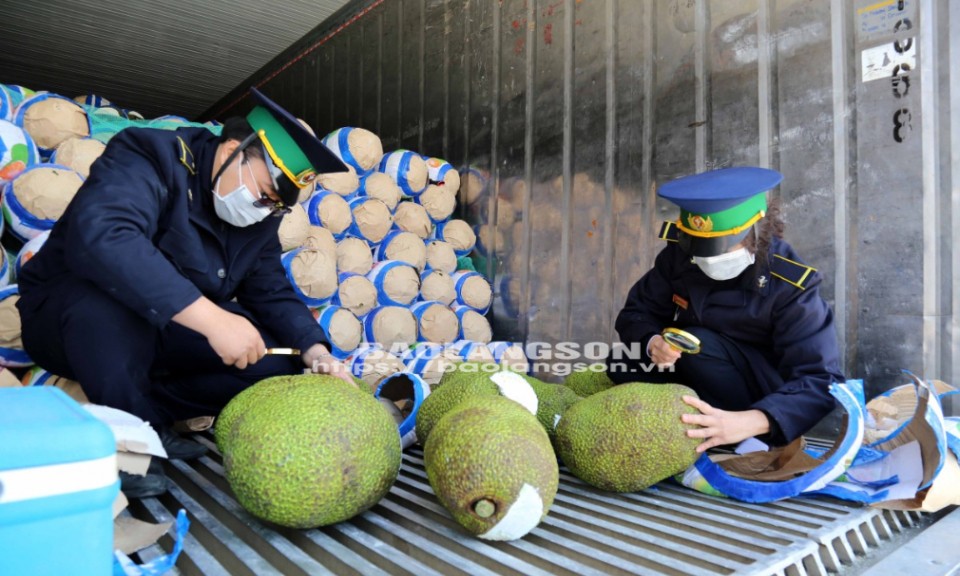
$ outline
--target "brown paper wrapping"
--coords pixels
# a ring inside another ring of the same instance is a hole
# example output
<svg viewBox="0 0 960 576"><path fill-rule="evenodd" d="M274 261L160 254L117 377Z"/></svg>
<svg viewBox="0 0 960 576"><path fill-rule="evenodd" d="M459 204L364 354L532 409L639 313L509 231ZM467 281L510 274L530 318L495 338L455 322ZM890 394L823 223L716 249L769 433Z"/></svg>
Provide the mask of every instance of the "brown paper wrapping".
<svg viewBox="0 0 960 576"><path fill-rule="evenodd" d="M335 235L339 235L346 231L352 222L352 215L349 204L340 196L333 194L328 194L321 201L317 209L319 213L320 222Z"/></svg>
<svg viewBox="0 0 960 576"><path fill-rule="evenodd" d="M394 355L384 350L374 350L368 354L365 358L360 378L375 389L383 379L390 375L404 371L405 367L404 363Z"/></svg>
<svg viewBox="0 0 960 576"><path fill-rule="evenodd" d="M449 192L453 194L455 199L461 185L461 180L459 172L456 170L452 169L447 171L444 176L443 183L444 188Z"/></svg>
<svg viewBox="0 0 960 576"><path fill-rule="evenodd" d="M346 309L342 308L334 313L328 328L331 344L345 351L351 351L357 348L361 342L363 330L361 323L353 313Z"/></svg>
<svg viewBox="0 0 960 576"><path fill-rule="evenodd" d="M401 199L402 191L393 179L387 174L380 172L373 172L365 177L364 188L367 196L381 200L391 211L395 211Z"/></svg>
<svg viewBox="0 0 960 576"><path fill-rule="evenodd" d="M377 305L377 290L371 281L364 276L350 276L342 282L339 287L339 299L342 307L347 309L358 317L363 317Z"/></svg>
<svg viewBox="0 0 960 576"><path fill-rule="evenodd" d="M0 301L0 347L19 350L23 349L22 338L22 327L20 315L16 305L19 299L19 294L13 294Z"/></svg>
<svg viewBox="0 0 960 576"><path fill-rule="evenodd" d="M485 183L478 175L471 171L467 171L461 178L461 185L458 192L458 198L460 202L466 205L470 205L474 203L483 195L485 187Z"/></svg>
<svg viewBox="0 0 960 576"><path fill-rule="evenodd" d="M306 296L313 298L321 299L331 297L338 287L336 261L324 252L304 249L295 256L290 263L290 272L297 285Z"/></svg>
<svg viewBox="0 0 960 576"><path fill-rule="evenodd" d="M56 163L75 170L85 178L89 175L90 166L105 151L105 145L96 139L88 138L69 138L56 147Z"/></svg>
<svg viewBox="0 0 960 576"><path fill-rule="evenodd" d="M283 253L284 252L303 246L309 236L311 227L308 215L305 210L301 205L298 204L291 207L291 211L287 214L283 216L278 231L278 235Z"/></svg>
<svg viewBox="0 0 960 576"><path fill-rule="evenodd" d="M12 184L14 193L25 209L31 214L39 218L56 220L60 218L82 184L82 179L79 174L73 171L56 168L38 167L22 174L14 180Z"/></svg>
<svg viewBox="0 0 960 576"><path fill-rule="evenodd" d="M368 171L379 164L384 154L381 140L376 134L368 130L361 128L355 128L348 133L347 144L351 154L364 171Z"/></svg>
<svg viewBox="0 0 960 576"><path fill-rule="evenodd" d="M74 102L59 98L49 98L30 104L24 115L23 127L40 147L53 150L60 144L70 138L77 137L83 138L90 135L88 119L83 108Z"/></svg>
<svg viewBox="0 0 960 576"><path fill-rule="evenodd" d="M353 219L363 237L373 243L380 243L393 226L393 216L387 206L382 202L376 199L368 199L353 206Z"/></svg>
<svg viewBox="0 0 960 576"><path fill-rule="evenodd" d="M484 310L490 305L492 298L492 290L490 285L482 276L471 276L464 280L460 290L462 299L465 304L475 309Z"/></svg>
<svg viewBox="0 0 960 576"><path fill-rule="evenodd" d="M476 236L471 227L466 221L455 219L450 221L443 227L443 232L444 240L450 243L456 251L468 250L472 249L476 242Z"/></svg>
<svg viewBox="0 0 960 576"><path fill-rule="evenodd" d="M457 270L458 263L458 259L453 248L449 243L438 240L432 240L426 246L426 260L427 264L431 269L444 271L451 274Z"/></svg>
<svg viewBox="0 0 960 576"><path fill-rule="evenodd" d="M420 294L424 301L435 301L448 306L456 299L456 291L453 279L450 275L441 270L434 270L422 279Z"/></svg>
<svg viewBox="0 0 960 576"><path fill-rule="evenodd" d="M348 165L348 171L344 172L336 172L324 174L320 174L316 179L316 183L324 189L338 194L342 196L348 196L356 192L360 184L359 179L354 168Z"/></svg>
<svg viewBox="0 0 960 576"><path fill-rule="evenodd" d="M477 233L478 242L481 244L488 254L492 253L495 249L499 253L506 249L504 236L499 228L486 224L478 228ZM514 252L520 252L518 249Z"/></svg>
<svg viewBox="0 0 960 576"><path fill-rule="evenodd" d="M398 204L394 217L394 221L401 230L413 233L422 239L427 239L432 231L433 225L428 214L423 206L411 201L403 201Z"/></svg>
<svg viewBox="0 0 960 576"><path fill-rule="evenodd" d="M330 231L320 226L315 226L311 225L308 229L307 235L303 242L302 247L322 251L334 257L337 257L337 243Z"/></svg>
<svg viewBox="0 0 960 576"><path fill-rule="evenodd" d="M385 273L383 284L383 289L387 296L395 302L408 304L414 301L419 293L420 287L419 276L416 270L409 266L396 266Z"/></svg>
<svg viewBox="0 0 960 576"><path fill-rule="evenodd" d="M385 348L390 349L396 345L407 346L417 341L417 321L409 309L396 306L389 306L381 309L375 317L373 329L375 340Z"/></svg>
<svg viewBox="0 0 960 576"><path fill-rule="evenodd" d="M435 221L443 221L449 218L453 213L456 207L456 194L444 186L429 185L425 191L419 196L417 200L425 209L430 217Z"/></svg>
<svg viewBox="0 0 960 576"><path fill-rule="evenodd" d="M438 384L446 372L455 370L457 365L463 361L457 354L449 350L443 350L438 356L428 361L422 372L421 377L426 383L432 387Z"/></svg>
<svg viewBox="0 0 960 576"><path fill-rule="evenodd" d="M415 234L408 232L401 232L393 237L385 248L385 259L405 262L415 267L418 271L422 271L426 264L426 247L422 239Z"/></svg>
<svg viewBox="0 0 960 576"><path fill-rule="evenodd" d="M427 341L445 344L456 341L459 333L459 321L454 311L443 305L434 305L428 307L420 317L418 329L421 336Z"/></svg>
<svg viewBox="0 0 960 576"><path fill-rule="evenodd" d="M0 366L0 388L9 387L19 387L23 385L12 372L8 369Z"/></svg>
<svg viewBox="0 0 960 576"><path fill-rule="evenodd" d="M353 237L348 237L338 243L336 251L338 268L340 272L351 272L366 275L373 267L373 259L372 252L367 242L361 239Z"/></svg>
<svg viewBox="0 0 960 576"><path fill-rule="evenodd" d="M492 340L492 329L488 320L482 315L475 311L471 310L462 315L463 339L471 341L486 344Z"/></svg>

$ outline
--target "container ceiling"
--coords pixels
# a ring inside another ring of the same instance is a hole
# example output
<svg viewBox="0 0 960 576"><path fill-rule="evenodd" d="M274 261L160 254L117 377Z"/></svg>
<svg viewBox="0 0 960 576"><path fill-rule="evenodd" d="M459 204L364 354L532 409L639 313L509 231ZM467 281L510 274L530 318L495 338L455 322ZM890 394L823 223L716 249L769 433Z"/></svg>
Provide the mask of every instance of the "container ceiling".
<svg viewBox="0 0 960 576"><path fill-rule="evenodd" d="M21 85L36 90L46 90L70 97L86 94L97 94L126 109L136 110L148 118L169 114L195 118L289 46L344 6L349 0L143 0L46 0L20 2L0 19L0 83Z"/></svg>

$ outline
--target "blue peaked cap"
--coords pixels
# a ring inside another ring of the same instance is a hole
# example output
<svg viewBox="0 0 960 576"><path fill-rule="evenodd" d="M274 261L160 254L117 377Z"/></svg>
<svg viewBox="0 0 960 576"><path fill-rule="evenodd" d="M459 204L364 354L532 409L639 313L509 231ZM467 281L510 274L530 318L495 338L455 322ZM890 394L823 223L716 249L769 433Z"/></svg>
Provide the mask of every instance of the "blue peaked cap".
<svg viewBox="0 0 960 576"><path fill-rule="evenodd" d="M731 208L763 192L770 190L779 184L783 177L778 171L756 167L732 167L705 172L676 179L661 185L658 190L659 196L676 204L683 209L693 213L712 214Z"/></svg>

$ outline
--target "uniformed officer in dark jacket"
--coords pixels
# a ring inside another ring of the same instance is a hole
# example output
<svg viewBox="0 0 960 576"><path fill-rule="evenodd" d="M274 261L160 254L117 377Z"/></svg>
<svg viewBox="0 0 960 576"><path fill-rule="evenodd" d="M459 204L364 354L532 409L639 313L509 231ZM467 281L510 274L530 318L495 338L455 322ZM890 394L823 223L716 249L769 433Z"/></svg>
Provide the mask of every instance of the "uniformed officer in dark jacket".
<svg viewBox="0 0 960 576"><path fill-rule="evenodd" d="M656 257L655 266L633 286L615 325L623 343L640 345L642 360L610 357L607 370L614 382L678 382L693 388L700 397L686 400L703 414L683 416L684 421L702 426L687 434L704 439L698 451L756 436L773 445L784 445L805 433L834 408L828 385L843 381L832 312L819 293L822 276L804 263L782 238L783 225L774 206L769 214L765 192L778 185L782 177L777 171L741 166L677 179L663 185L657 193L681 207L679 220L665 224L660 236L669 243ZM684 341L671 345L662 334L665 328L682 329L700 341L700 353L681 353Z"/></svg>
<svg viewBox="0 0 960 576"><path fill-rule="evenodd" d="M24 347L37 364L58 375L77 380L92 402L125 410L155 425L171 458L197 457L205 450L201 445L180 438L168 428L172 421L217 413L233 396L264 377L302 372L304 366L351 381L345 367L329 355L321 328L293 290L281 265L278 229L283 215L317 174L347 170L344 164L291 115L254 89L255 106L248 116L227 121L219 138L206 128L181 128L175 131L129 128L114 136L41 250L23 267L19 282ZM265 355L267 348L290 347L304 351L301 357Z"/></svg>

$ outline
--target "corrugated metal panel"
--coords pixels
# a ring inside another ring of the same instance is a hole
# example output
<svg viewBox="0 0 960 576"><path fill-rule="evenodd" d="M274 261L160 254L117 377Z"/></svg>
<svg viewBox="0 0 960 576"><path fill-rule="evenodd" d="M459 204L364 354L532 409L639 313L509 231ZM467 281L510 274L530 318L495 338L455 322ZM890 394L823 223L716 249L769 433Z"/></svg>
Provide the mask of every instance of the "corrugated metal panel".
<svg viewBox="0 0 960 576"><path fill-rule="evenodd" d="M349 25L319 31L302 43L328 65L306 81L317 90L283 101L323 132L341 125L361 125L380 132L386 148L411 147L479 171L489 178L484 198L462 213L497 232L492 255L481 262L500 295L493 309L498 338L533 341L592 341L613 338L612 322L631 284L650 267L660 245L654 238L659 220L676 218L675 207L654 198L652 185L689 173L736 164L770 165L786 175L777 193L785 208L789 240L806 260L824 272L823 296L834 306L848 375L865 378L870 396L901 381L901 367L953 382L960 357L960 266L955 265L960 173L959 81L949 73L960 43L956 27L960 5L946 0L751 0L740 2L697 0L502 0L379 0L365 2ZM879 47L900 58L917 55L911 67L889 68L875 81L864 78L865 54ZM269 92L281 92L290 80L280 66L299 55L294 51L277 58L278 65L249 79ZM210 111L220 115L243 111L240 89Z"/></svg>
<svg viewBox="0 0 960 576"><path fill-rule="evenodd" d="M105 97L125 108L136 110L150 118L170 113L193 118L345 5L350 0L279 0L266 3L247 0L213 1L145 0L50 0L42 2L6 3L0 23L0 83L17 84L37 90L48 90L70 97L92 93Z"/></svg>
<svg viewBox="0 0 960 576"><path fill-rule="evenodd" d="M495 543L474 538L461 529L436 499L426 477L420 451L407 450L398 480L384 499L368 511L346 522L313 530L282 529L266 525L250 515L236 501L224 477L221 457L216 452L195 462L169 461L164 465L175 486L168 495L133 502L129 510L137 517L151 521L169 521L181 507L186 509L192 524L177 568L183 574L285 574L404 574L433 575L660 574L676 576L686 574L822 575L852 570L868 556L883 555L885 543L908 532L910 527L929 524L934 518L916 513L887 512L827 499L796 499L758 506L707 496L666 482L637 493L619 494L596 490L561 470L560 489L546 519L522 540ZM145 560L172 548L168 536L141 554ZM200 439L216 450L207 436Z"/></svg>

